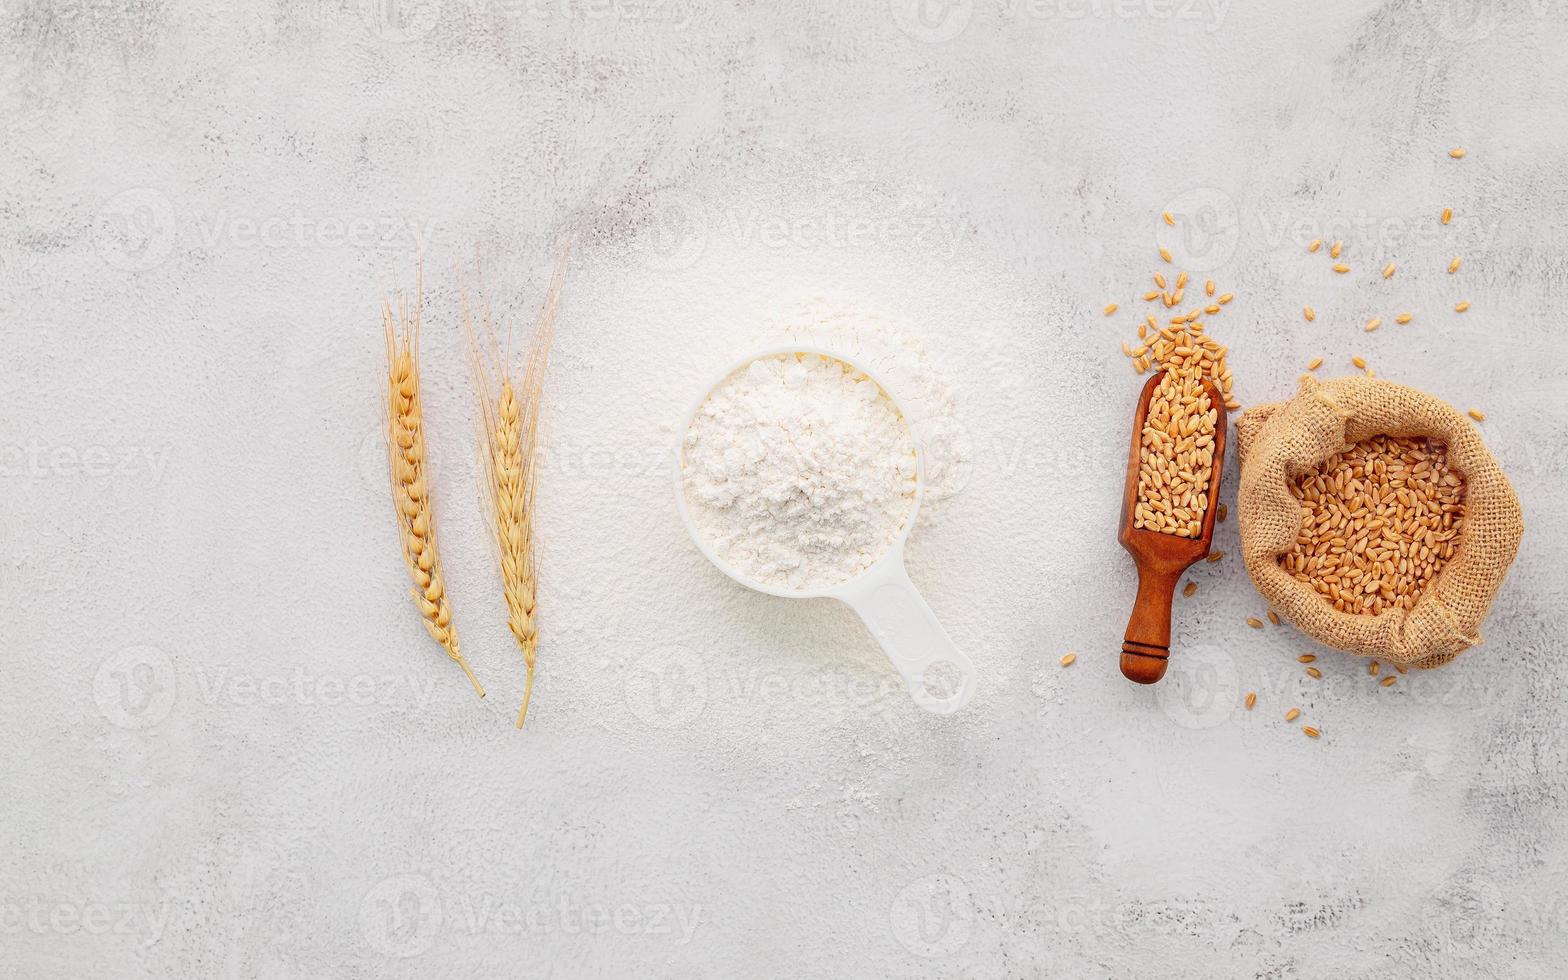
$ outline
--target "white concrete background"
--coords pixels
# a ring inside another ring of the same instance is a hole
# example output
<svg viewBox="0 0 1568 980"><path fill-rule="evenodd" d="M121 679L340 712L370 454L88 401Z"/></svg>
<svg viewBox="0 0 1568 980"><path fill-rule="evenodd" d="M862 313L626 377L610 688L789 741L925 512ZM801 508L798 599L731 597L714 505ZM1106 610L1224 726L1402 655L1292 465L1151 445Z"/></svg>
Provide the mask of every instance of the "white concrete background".
<svg viewBox="0 0 1568 980"><path fill-rule="evenodd" d="M7 0L0 8L0 491L0 719L0 974L22 977L808 976L1557 977L1568 951L1568 767L1562 507L1568 439L1559 358L1568 238L1568 38L1562 0L1386 0L1288 6L1223 0L1000 0L753 3L670 0L284 0L222 5L134 0ZM1210 329L1229 343L1244 405L1283 397L1314 354L1337 373L1359 352L1382 374L1489 413L1483 429L1521 493L1530 530L1481 646L1444 670L1376 689L1353 659L1328 655L1316 684L1293 661L1312 645L1289 629L1246 630L1261 605L1236 561L1200 568L1198 597L1180 604L1172 676L1152 690L1126 684L1115 664L1134 576L1112 537L1134 378L1116 348L1138 303L1160 243L1238 297ZM972 479L914 535L910 572L985 674L973 707L953 720L916 713L858 623L838 607L745 594L704 564L675 521L666 458L673 422L702 380L753 344L770 313L809 298L901 323L950 373L975 452ZM453 264L482 249L499 308L526 318L538 300L556 234L580 228L549 393L540 519L545 634L530 730L510 729L520 684L476 501L470 393L453 317ZM430 293L426 389L451 590L468 653L492 694L482 703L419 630L396 557L377 443L380 289L407 282L423 245ZM1336 278L1304 242L1343 237L1354 274ZM1365 336L1361 321L1403 309L1417 322ZM1293 703L1326 733L1313 743L1280 718Z"/></svg>

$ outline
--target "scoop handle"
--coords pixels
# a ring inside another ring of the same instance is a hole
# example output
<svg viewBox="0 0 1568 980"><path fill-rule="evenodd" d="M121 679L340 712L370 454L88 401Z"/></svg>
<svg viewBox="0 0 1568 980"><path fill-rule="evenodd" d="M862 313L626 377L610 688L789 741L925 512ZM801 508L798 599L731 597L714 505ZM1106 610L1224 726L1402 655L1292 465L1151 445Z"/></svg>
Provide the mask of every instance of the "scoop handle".
<svg viewBox="0 0 1568 980"><path fill-rule="evenodd" d="M1138 590L1122 646L1120 666L1125 677L1139 684L1153 684L1164 676L1168 663L1171 632L1172 606L1175 588L1182 574L1183 568L1154 567L1140 562L1138 566L1139 580Z"/></svg>
<svg viewBox="0 0 1568 980"><path fill-rule="evenodd" d="M870 569L834 594L859 615L905 681L912 699L924 710L937 714L951 714L965 707L976 689L975 666L953 643L931 609L910 580L903 563L901 549L897 548ZM944 663L957 671L957 686L947 698L939 698L926 689L926 672Z"/></svg>

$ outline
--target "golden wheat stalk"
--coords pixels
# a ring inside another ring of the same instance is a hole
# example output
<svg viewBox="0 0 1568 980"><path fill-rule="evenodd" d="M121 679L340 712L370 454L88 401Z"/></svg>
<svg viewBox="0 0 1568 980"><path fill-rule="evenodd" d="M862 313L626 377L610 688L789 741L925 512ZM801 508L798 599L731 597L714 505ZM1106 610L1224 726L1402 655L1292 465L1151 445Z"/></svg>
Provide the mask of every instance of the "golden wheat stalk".
<svg viewBox="0 0 1568 980"><path fill-rule="evenodd" d="M386 409L389 469L393 502L398 520L402 551L413 586L411 592L428 632L463 670L481 698L486 694L462 653L441 574L432 501L426 477L426 458L418 357L422 296L422 273L419 290L411 312L401 297L395 312L390 300L382 301L386 341L387 371Z"/></svg>
<svg viewBox="0 0 1568 980"><path fill-rule="evenodd" d="M529 344L521 382L515 383L508 350L499 346L481 301L480 318L490 350L488 358L476 329L465 292L463 299L463 318L469 342L480 411L480 442L488 473L487 487L499 553L504 595L508 611L508 625L522 652L525 668L525 689L515 727L522 729L530 704L535 672L538 634L536 559L534 544L535 470L540 402L566 266L567 252L563 247Z"/></svg>

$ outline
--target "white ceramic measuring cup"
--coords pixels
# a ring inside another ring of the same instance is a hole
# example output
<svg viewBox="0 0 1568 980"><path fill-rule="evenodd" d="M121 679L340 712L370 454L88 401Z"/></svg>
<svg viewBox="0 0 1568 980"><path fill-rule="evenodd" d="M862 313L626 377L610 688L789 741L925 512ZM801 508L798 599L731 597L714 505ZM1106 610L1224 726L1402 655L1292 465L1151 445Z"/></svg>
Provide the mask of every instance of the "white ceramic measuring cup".
<svg viewBox="0 0 1568 980"><path fill-rule="evenodd" d="M688 509L681 472L685 437L692 421L711 391L734 373L758 359L791 353L816 354L842 361L874 381L897 408L889 389L864 367L835 352L811 347L787 346L758 352L729 367L704 389L683 420L675 448L675 494L680 515L696 547L727 576L750 589L785 598L835 598L849 605L862 619L906 683L911 698L925 710L939 714L952 714L966 705L975 691L976 675L972 662L958 650L906 573L903 550L923 497L924 477L924 453L917 444L916 492L906 519L887 551L862 573L832 587L802 590L781 589L756 581L726 564L702 537ZM938 668L931 685L927 684L928 672Z"/></svg>

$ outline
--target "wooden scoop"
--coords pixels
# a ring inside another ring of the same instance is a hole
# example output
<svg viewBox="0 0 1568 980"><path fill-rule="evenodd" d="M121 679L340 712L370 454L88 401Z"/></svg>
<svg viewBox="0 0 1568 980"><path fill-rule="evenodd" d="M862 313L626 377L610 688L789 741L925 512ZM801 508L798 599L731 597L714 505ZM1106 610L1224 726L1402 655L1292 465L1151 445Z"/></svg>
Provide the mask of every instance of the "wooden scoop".
<svg viewBox="0 0 1568 980"><path fill-rule="evenodd" d="M1139 587L1123 643L1120 664L1124 676L1139 684L1154 684L1164 676L1169 655L1173 593L1185 569L1209 554L1223 469L1227 418L1224 400L1212 382L1202 381L1217 412L1214 439L1215 464L1210 477L1207 508L1198 538L1189 538L1133 527L1138 491L1141 434L1153 393L1165 373L1154 374L1144 386L1135 414L1118 541L1134 558L1139 574Z"/></svg>

